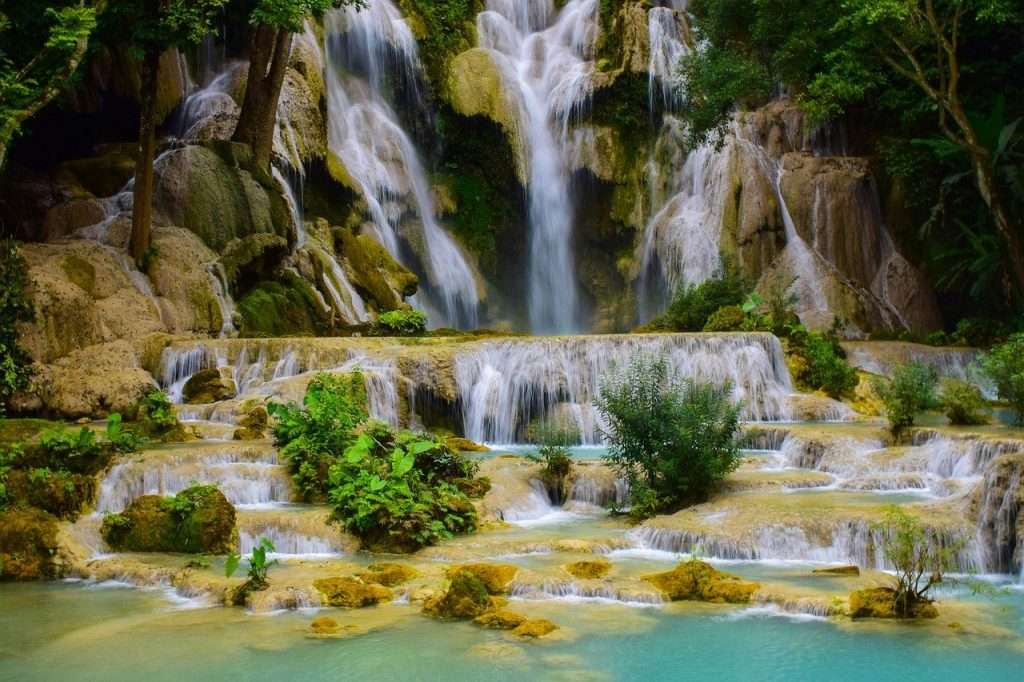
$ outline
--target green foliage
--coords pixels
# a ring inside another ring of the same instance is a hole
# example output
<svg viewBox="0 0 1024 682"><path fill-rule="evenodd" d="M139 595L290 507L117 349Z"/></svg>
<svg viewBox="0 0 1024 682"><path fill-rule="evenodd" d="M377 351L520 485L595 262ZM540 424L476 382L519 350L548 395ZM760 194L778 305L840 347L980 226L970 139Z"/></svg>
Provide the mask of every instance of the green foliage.
<svg viewBox="0 0 1024 682"><path fill-rule="evenodd" d="M440 86L442 82L441 77L449 59L471 46L474 35L476 14L484 8L481 0L400 0L400 6L406 16L415 17L417 24L423 27L423 31L416 31L422 56L429 76L436 85Z"/></svg>
<svg viewBox="0 0 1024 682"><path fill-rule="evenodd" d="M982 371L995 385L1000 399L1007 401L1015 412L1017 425L1024 426L1024 333L1013 334L1005 343L994 346L989 353L982 358Z"/></svg>
<svg viewBox="0 0 1024 682"><path fill-rule="evenodd" d="M282 28L290 32L301 32L303 28L303 20L310 14L317 18L321 17L332 8L339 8L345 6L366 7L366 0L257 0L251 12L249 20L252 25L264 23L275 28Z"/></svg>
<svg viewBox="0 0 1024 682"><path fill-rule="evenodd" d="M703 332L724 332L739 331L743 330L748 321L748 316L744 307L733 305L720 308L710 315L707 322L703 328Z"/></svg>
<svg viewBox="0 0 1024 682"><path fill-rule="evenodd" d="M143 433L150 437L161 438L176 430L179 424L174 412L172 403L166 393L160 390L152 390L141 399L136 407L136 418L139 423L139 427Z"/></svg>
<svg viewBox="0 0 1024 682"><path fill-rule="evenodd" d="M330 468L331 499L336 515L366 548L381 551L409 552L450 537L454 534L473 530L476 526L476 510L465 495L451 482L451 478L437 473L438 461L461 459L459 455L449 450L442 444L423 437L396 434L383 423L369 422L352 446ZM445 453L442 458L428 454L439 451Z"/></svg>
<svg viewBox="0 0 1024 682"><path fill-rule="evenodd" d="M603 378L595 404L608 426L605 436L610 447L605 458L613 469L630 484L633 506L631 516L640 519L659 511L704 499L715 485L739 466L740 456L737 436L741 406L731 402L731 385L720 386L671 376L665 359L635 355L628 368Z"/></svg>
<svg viewBox="0 0 1024 682"><path fill-rule="evenodd" d="M891 430L895 436L899 436L903 429L913 424L916 413L938 406L935 393L938 377L936 371L931 366L918 362L909 363L894 363L890 371L890 378L880 377L873 377L871 383L882 402Z"/></svg>
<svg viewBox="0 0 1024 682"><path fill-rule="evenodd" d="M440 182L451 190L457 210L448 223L461 242L480 260L486 270L493 270L496 264L496 242L493 227L495 219L491 203L488 199L488 189L484 181L472 176L456 173L446 173L439 176Z"/></svg>
<svg viewBox="0 0 1024 682"><path fill-rule="evenodd" d="M193 482L190 487L174 496L163 498L162 503L164 508L180 518L184 518L192 514L202 507L207 505L218 491L217 484L201 485Z"/></svg>
<svg viewBox="0 0 1024 682"><path fill-rule="evenodd" d="M856 370L850 366L846 360L846 356L835 335L825 334L817 330L810 330L799 324L791 324L786 328L787 344L787 353L790 357L790 364L797 384L811 390L824 390L831 398L838 399L851 395L859 381Z"/></svg>
<svg viewBox="0 0 1024 682"><path fill-rule="evenodd" d="M537 454L527 454L528 459L542 464L541 476L557 488L570 472L573 465L573 460L569 447L579 442L580 436L579 429L573 424L555 420L546 420L531 426L530 438L532 442L538 443Z"/></svg>
<svg viewBox="0 0 1024 682"><path fill-rule="evenodd" d="M4 412L6 399L18 392L28 390L32 373L30 366L31 360L28 354L18 343L17 323L33 320L33 312L27 290L30 283L27 266L15 242L5 238L0 243L0 417ZM2 90L0 85L0 101L3 101ZM0 103L0 115L5 106ZM0 58L0 70L3 64Z"/></svg>
<svg viewBox="0 0 1024 682"><path fill-rule="evenodd" d="M380 314L377 321L372 330L372 336L403 336L408 337L421 336L426 332L428 320L426 314L418 310L394 310Z"/></svg>
<svg viewBox="0 0 1024 682"><path fill-rule="evenodd" d="M737 260L734 255L722 253L722 265L710 278L699 284L680 287L674 296L667 311L653 320L651 324L657 328L669 331L702 331L712 315L721 308L728 306L741 306L753 289L753 280L743 275Z"/></svg>
<svg viewBox="0 0 1024 682"><path fill-rule="evenodd" d="M105 40L116 42L127 40L134 55L140 60L154 52L159 53L171 48L186 48L198 42L211 31L214 16L227 4L228 0L166 0L162 2L153 2L149 0L108 0L106 9L100 16L99 30Z"/></svg>
<svg viewBox="0 0 1024 682"><path fill-rule="evenodd" d="M267 552L277 552L274 546L266 537L261 537L248 559L249 567L246 582L235 591L234 600L236 604L244 602L244 598L253 591L265 590L269 585L268 573L271 568L279 563L277 559L267 560ZM236 571L242 558L238 555L233 553L226 556L225 571L225 577L230 578Z"/></svg>
<svg viewBox="0 0 1024 682"><path fill-rule="evenodd" d="M894 567L897 580L896 597L896 609L898 614L905 617L911 615L914 605L932 600L926 595L931 588L943 581L943 573L952 568L956 553L964 546L964 541L948 543L930 536L919 518L906 512L894 504L886 513L882 521L873 525L881 539L877 548Z"/></svg>
<svg viewBox="0 0 1024 682"><path fill-rule="evenodd" d="M939 402L950 423L958 425L978 425L988 423L991 411L979 388L965 381L948 377L941 380L940 387Z"/></svg>
<svg viewBox="0 0 1024 682"><path fill-rule="evenodd" d="M276 444L282 447L281 451L301 498L307 501L325 501L329 491L328 476L331 465L354 442L353 429L368 418L364 378L358 370L349 374L336 375L319 373L310 384L305 395L302 406L271 403L268 407L269 414L275 418L274 435Z"/></svg>

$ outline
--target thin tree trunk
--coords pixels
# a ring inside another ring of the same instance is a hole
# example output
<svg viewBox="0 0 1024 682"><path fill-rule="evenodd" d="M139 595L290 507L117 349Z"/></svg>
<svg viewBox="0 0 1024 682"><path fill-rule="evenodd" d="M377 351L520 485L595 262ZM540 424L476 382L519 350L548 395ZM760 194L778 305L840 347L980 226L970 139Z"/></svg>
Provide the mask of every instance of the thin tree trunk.
<svg viewBox="0 0 1024 682"><path fill-rule="evenodd" d="M277 29L261 22L253 37L249 69L244 98L239 118L232 140L249 144L253 150L255 161L262 168L269 169L273 145L277 108L291 52L292 33L283 29Z"/></svg>
<svg viewBox="0 0 1024 682"><path fill-rule="evenodd" d="M995 171L989 158L983 158L971 153L978 190L989 209L998 235L1004 242L1012 276L1020 293L1024 294L1024 247L1020 235L1000 197Z"/></svg>
<svg viewBox="0 0 1024 682"><path fill-rule="evenodd" d="M139 154L136 165L133 199L132 228L130 240L130 253L136 264L141 268L151 242L152 220L152 204L154 189L154 168L157 88L160 53L155 50L146 55L141 66L140 112L139 125Z"/></svg>

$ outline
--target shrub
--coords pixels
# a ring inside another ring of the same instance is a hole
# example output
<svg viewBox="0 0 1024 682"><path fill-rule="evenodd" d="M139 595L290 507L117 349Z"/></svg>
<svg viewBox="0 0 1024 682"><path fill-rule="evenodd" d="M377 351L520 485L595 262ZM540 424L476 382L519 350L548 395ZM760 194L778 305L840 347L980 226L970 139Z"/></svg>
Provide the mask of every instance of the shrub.
<svg viewBox="0 0 1024 682"><path fill-rule="evenodd" d="M799 386L813 390L824 390L831 398L838 399L852 394L859 382L856 370L847 363L845 353L834 336L824 334L817 330L809 330L802 325L788 325L787 353L798 360L795 365L794 378Z"/></svg>
<svg viewBox="0 0 1024 682"><path fill-rule="evenodd" d="M449 472L466 474L471 468L457 464L460 456L429 438L396 434L381 422L369 422L356 440L330 468L331 501L336 515L352 534L359 538L364 548L374 551L410 552L460 533L475 530L477 517L475 507L448 476ZM445 467L436 466L444 461Z"/></svg>
<svg viewBox="0 0 1024 682"><path fill-rule="evenodd" d="M326 501L329 490L329 471L332 464L355 440L353 429L368 418L365 384L361 373L357 370L349 374L318 374L310 384L305 395L302 406L271 403L268 407L269 414L276 418L274 436L276 444L282 447L281 453L286 462L300 497L306 501Z"/></svg>
<svg viewBox="0 0 1024 682"><path fill-rule="evenodd" d="M747 316L742 307L735 305L731 305L720 308L711 314L703 328L703 332L719 332L742 331L747 321Z"/></svg>
<svg viewBox="0 0 1024 682"><path fill-rule="evenodd" d="M685 332L697 332L703 330L713 313L726 306L741 306L753 289L753 280L743 275L735 256L728 254L722 254L722 266L707 280L699 284L680 287L674 296L667 311L653 320L652 325L662 330Z"/></svg>
<svg viewBox="0 0 1024 682"><path fill-rule="evenodd" d="M425 313L418 310L395 310L380 314L372 330L372 335L377 336L421 336L426 332L428 319Z"/></svg>
<svg viewBox="0 0 1024 682"><path fill-rule="evenodd" d="M265 590L269 585L268 573L270 568L278 564L278 559L268 560L267 553L276 551L274 545L266 537L261 537L258 544L253 548L249 561L249 566L246 582L234 590L232 594L232 603L236 605L244 605L248 597L252 592ZM239 555L232 553L227 556L225 566L225 577L230 578L236 571L242 559Z"/></svg>
<svg viewBox="0 0 1024 682"><path fill-rule="evenodd" d="M991 411L979 388L962 380L947 377L941 380L939 402L951 424L964 425L975 425L984 424L988 421Z"/></svg>
<svg viewBox="0 0 1024 682"><path fill-rule="evenodd" d="M936 371L928 365L918 362L909 363L894 363L891 370L891 378L877 377L872 378L872 385L882 402L892 432L897 438L903 429L913 424L915 415L921 411L937 406L935 391L938 380Z"/></svg>
<svg viewBox="0 0 1024 682"><path fill-rule="evenodd" d="M942 582L944 572L951 568L957 551L963 546L963 542L945 543L929 537L920 519L893 504L880 522L873 525L880 538L879 548L884 557L894 565L897 582L895 604L897 615L904 617L912 615L917 605L933 601L927 594L931 588Z"/></svg>
<svg viewBox="0 0 1024 682"><path fill-rule="evenodd" d="M152 390L141 399L136 407L135 419L139 422L139 427L143 433L150 437L159 438L166 436L178 428L179 423L174 413L173 406L168 396L162 390Z"/></svg>
<svg viewBox="0 0 1024 682"><path fill-rule="evenodd" d="M30 283L27 266L15 242L5 237L0 244L0 416L4 413L6 399L18 392L29 389L32 374L31 359L28 354L17 342L18 335L17 326L19 322L31 321L34 316L27 290Z"/></svg>
<svg viewBox="0 0 1024 682"><path fill-rule="evenodd" d="M774 330L783 330L788 325L799 324L799 319L796 313L796 306L800 298L791 290L799 276L791 276L786 273L778 271L769 282L764 302Z"/></svg>
<svg viewBox="0 0 1024 682"><path fill-rule="evenodd" d="M605 458L613 469L629 483L634 507L630 514L635 518L642 518L654 512L704 499L714 485L739 466L740 456L737 438L741 406L730 402L731 387L671 377L665 359L635 355L625 371L604 377L595 404L608 426L605 432L609 450Z"/></svg>
<svg viewBox="0 0 1024 682"><path fill-rule="evenodd" d="M1017 426L1024 426L1024 333L1013 334L1005 343L994 346L982 360L982 372L994 382L1000 399L1007 401L1015 412Z"/></svg>
<svg viewBox="0 0 1024 682"><path fill-rule="evenodd" d="M572 469L573 461L569 447L579 442L580 433L575 424L547 420L531 426L531 440L539 444L535 454L527 454L528 458L542 465L540 473L556 503L561 503L563 482Z"/></svg>

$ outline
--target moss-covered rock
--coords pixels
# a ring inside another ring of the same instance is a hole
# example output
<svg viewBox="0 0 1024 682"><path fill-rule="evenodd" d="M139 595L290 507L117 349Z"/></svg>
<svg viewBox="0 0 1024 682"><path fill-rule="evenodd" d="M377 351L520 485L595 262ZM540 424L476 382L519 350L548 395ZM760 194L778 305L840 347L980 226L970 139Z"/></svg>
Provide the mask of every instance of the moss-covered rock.
<svg viewBox="0 0 1024 682"><path fill-rule="evenodd" d="M564 568L573 576L580 579L597 579L602 578L609 573L612 567L612 563L602 560L589 561L585 560L567 564Z"/></svg>
<svg viewBox="0 0 1024 682"><path fill-rule="evenodd" d="M97 479L92 475L64 471L56 472L44 468L26 471L20 470L11 471L7 474L5 483L9 505L13 507L32 506L46 511L62 519L74 520L86 509L92 506L95 502L98 485Z"/></svg>
<svg viewBox="0 0 1024 682"><path fill-rule="evenodd" d="M301 278L286 271L283 282L273 281L262 282L243 297L237 305L241 320L240 334L250 337L313 336L324 326L325 322L312 288Z"/></svg>
<svg viewBox="0 0 1024 682"><path fill-rule="evenodd" d="M528 620L515 627L511 632L512 636L528 638L537 638L545 636L560 628L556 624L544 619L537 619L535 620Z"/></svg>
<svg viewBox="0 0 1024 682"><path fill-rule="evenodd" d="M262 405L255 405L239 422L239 428L235 430L233 436L234 440L259 440L266 437L270 427L270 418L266 407Z"/></svg>
<svg viewBox="0 0 1024 682"><path fill-rule="evenodd" d="M194 486L171 498L148 495L135 499L122 513L108 515L105 519L101 531L104 539L112 549L120 551L226 554L236 550L238 540L235 509L221 491L211 486Z"/></svg>
<svg viewBox="0 0 1024 682"><path fill-rule="evenodd" d="M474 624L487 628L493 629L512 630L526 622L527 618L515 612L504 610L491 611L476 617L473 621Z"/></svg>
<svg viewBox="0 0 1024 682"><path fill-rule="evenodd" d="M417 571L413 568L404 564L382 562L372 564L368 567L368 571L360 574L359 577L366 583L370 583L382 585L386 587L392 587L407 582L412 579L417 575Z"/></svg>
<svg viewBox="0 0 1024 682"><path fill-rule="evenodd" d="M704 332L729 332L742 330L745 322L746 316L741 306L725 306L711 314L703 329Z"/></svg>
<svg viewBox="0 0 1024 682"><path fill-rule="evenodd" d="M830 576L860 576L860 568L854 565L850 566L832 567L812 570L812 574Z"/></svg>
<svg viewBox="0 0 1024 682"><path fill-rule="evenodd" d="M848 611L852 619L871 618L897 619L903 617L897 613L896 602L896 590L886 587L878 587L854 591L850 594ZM926 601L919 601L911 605L909 619L929 619L938 617L938 613L933 604Z"/></svg>
<svg viewBox="0 0 1024 682"><path fill-rule="evenodd" d="M492 608L487 589L482 581L473 574L468 572L460 572L452 578L449 588L443 595L427 600L423 608L423 613L429 616L447 619L465 619L476 618Z"/></svg>
<svg viewBox="0 0 1024 682"><path fill-rule="evenodd" d="M340 626L335 619L325 616L319 616L312 621L311 628L314 634L319 635L331 635L335 634L340 630Z"/></svg>
<svg viewBox="0 0 1024 682"><path fill-rule="evenodd" d="M391 601L394 597L391 591L379 584L367 583L351 576L343 576L316 580L313 586L319 591L323 603L332 606L351 608L361 608Z"/></svg>
<svg viewBox="0 0 1024 682"><path fill-rule="evenodd" d="M237 387L232 379L225 377L218 368L210 368L198 371L186 383L183 389L183 399L186 404L206 404L228 399L234 397L237 392Z"/></svg>
<svg viewBox="0 0 1024 682"><path fill-rule="evenodd" d="M61 578L65 570L57 559L58 545L58 524L56 518L46 512L36 509L27 509L0 512L0 581L23 581Z"/></svg>
<svg viewBox="0 0 1024 682"><path fill-rule="evenodd" d="M489 452L491 449L487 446L465 438L450 436L445 439L446 445L453 450L463 452Z"/></svg>
<svg viewBox="0 0 1024 682"><path fill-rule="evenodd" d="M228 282L234 285L245 279L260 280L267 279L276 266L288 253L288 242L286 238L276 234L261 233L246 236L232 241L225 247L220 260Z"/></svg>
<svg viewBox="0 0 1024 682"><path fill-rule="evenodd" d="M458 478L451 481L455 486L469 498L482 498L491 489L492 485L489 479L485 478Z"/></svg>
<svg viewBox="0 0 1024 682"><path fill-rule="evenodd" d="M397 262L385 248L367 235L355 235L347 228L334 228L334 235L337 253L345 259L352 273L353 285L365 292L365 298L374 301L379 311L394 310L401 307L403 297L414 295L418 288L418 279L416 275Z"/></svg>
<svg viewBox="0 0 1024 682"><path fill-rule="evenodd" d="M66 187L73 189L80 189L96 197L109 197L116 194L134 177L137 149L135 145L117 145L108 148L96 156L66 161L57 166L54 172L54 179Z"/></svg>
<svg viewBox="0 0 1024 682"><path fill-rule="evenodd" d="M470 574L483 584L488 594L495 595L508 594L509 586L519 569L515 565L507 564L493 564L475 563L451 567L446 573L449 578L454 579L463 574Z"/></svg>
<svg viewBox="0 0 1024 682"><path fill-rule="evenodd" d="M715 603L748 603L759 584L745 581L740 577L718 571L708 563L701 561L688 561L680 563L675 569L668 572L644 575L643 579L649 581L672 601L685 600L705 601Z"/></svg>

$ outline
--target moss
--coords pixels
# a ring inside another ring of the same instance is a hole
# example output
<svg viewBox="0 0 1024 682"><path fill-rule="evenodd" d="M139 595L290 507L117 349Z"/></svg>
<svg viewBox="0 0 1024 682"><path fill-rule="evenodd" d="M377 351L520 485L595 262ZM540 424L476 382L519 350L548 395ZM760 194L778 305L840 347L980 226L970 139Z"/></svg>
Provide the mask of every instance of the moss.
<svg viewBox="0 0 1024 682"><path fill-rule="evenodd" d="M186 404L205 404L217 402L234 397L238 389L233 380L223 378L219 370L215 368L201 370L192 376L186 383L183 389L183 399Z"/></svg>
<svg viewBox="0 0 1024 682"><path fill-rule="evenodd" d="M453 436L448 436L445 440L446 445L453 450L461 452L489 452L491 449L485 445L483 445L469 439Z"/></svg>
<svg viewBox="0 0 1024 682"><path fill-rule="evenodd" d="M359 576L364 582L378 584L388 587L392 587L409 581L417 575L417 571L411 567L402 564L382 562L372 564L368 567L368 571L363 573Z"/></svg>
<svg viewBox="0 0 1024 682"><path fill-rule="evenodd" d="M94 292L96 274L95 268L91 263L71 253L60 258L60 266L71 282L92 296Z"/></svg>
<svg viewBox="0 0 1024 682"><path fill-rule="evenodd" d="M512 635L519 637L539 638L545 636L558 629L558 626L550 621L541 619L535 620L528 620L514 628L511 632Z"/></svg>
<svg viewBox="0 0 1024 682"><path fill-rule="evenodd" d="M121 145L113 148L98 156L67 161L59 165L55 171L56 179L63 184L79 187L96 197L109 197L118 193L135 174L135 145Z"/></svg>
<svg viewBox="0 0 1024 682"><path fill-rule="evenodd" d="M571 563L565 566L565 570L575 577L581 579L597 579L602 578L609 573L612 567L611 562L601 560L595 561L580 561Z"/></svg>
<svg viewBox="0 0 1024 682"><path fill-rule="evenodd" d="M311 628L315 635L330 635L339 632L340 626L337 621L332 618L325 616L319 616L312 621Z"/></svg>
<svg viewBox="0 0 1024 682"><path fill-rule="evenodd" d="M274 281L263 282L238 302L238 310L241 316L241 335L251 337L304 336L314 335L325 327L322 317L318 313L315 298L307 285L293 281L301 279L294 276L294 280L284 284Z"/></svg>
<svg viewBox="0 0 1024 682"><path fill-rule="evenodd" d="M314 580L314 587L320 592L323 603L333 606L352 608L361 608L391 601L393 597L392 592L381 585L365 583L352 576L339 577Z"/></svg>
<svg viewBox="0 0 1024 682"><path fill-rule="evenodd" d="M58 550L58 526L56 518L46 512L35 509L0 512L0 581L22 581L61 578L64 570L55 558Z"/></svg>
<svg viewBox="0 0 1024 682"><path fill-rule="evenodd" d="M234 433L233 440L259 440L265 438L270 427L270 418L266 407L262 405L255 405L239 422L239 427Z"/></svg>
<svg viewBox="0 0 1024 682"><path fill-rule="evenodd" d="M20 470L11 471L7 474L5 484L7 491L8 504L13 507L21 507L32 506L46 511L62 519L75 520L86 509L92 506L95 502L98 486L98 480L93 475L65 472L54 472L44 469L31 472Z"/></svg>
<svg viewBox="0 0 1024 682"><path fill-rule="evenodd" d="M5 447L17 443L28 441L44 430L54 427L56 423L41 419L14 419L0 418L0 447Z"/></svg>
<svg viewBox="0 0 1024 682"><path fill-rule="evenodd" d="M492 485L490 480L486 478L458 478L451 481L456 487L468 497L475 499L482 498L491 489Z"/></svg>
<svg viewBox="0 0 1024 682"><path fill-rule="evenodd" d="M456 566L451 568L446 572L448 577L453 579L463 574L471 575L483 584L488 594L495 595L507 594L509 585L519 569L515 566L510 564L491 564L475 563Z"/></svg>
<svg viewBox="0 0 1024 682"><path fill-rule="evenodd" d="M649 581L672 601L683 600L705 601L715 603L749 603L752 594L760 584L743 581L740 577L718 571L708 563L701 561L688 561L679 564L674 570L662 573L645 575L643 579Z"/></svg>
<svg viewBox="0 0 1024 682"><path fill-rule="evenodd" d="M896 602L896 591L891 588L882 587L859 590L851 593L849 600L849 613L852 619L871 618L897 619ZM931 619L938 617L938 612L930 602L922 601L912 605L910 619Z"/></svg>
<svg viewBox="0 0 1024 682"><path fill-rule="evenodd" d="M400 7L419 43L421 56L428 76L435 86L443 82L443 77L452 58L472 46L475 41L475 22L477 14L484 9L484 0L399 0Z"/></svg>
<svg viewBox="0 0 1024 682"><path fill-rule="evenodd" d="M237 547L236 512L222 492L211 486L194 486L171 498L148 495L137 498L120 514L108 516L104 521L101 531L104 539L114 550L122 551L165 552L227 554Z"/></svg>
<svg viewBox="0 0 1024 682"><path fill-rule="evenodd" d="M860 569L856 566L843 566L841 567L834 567L812 570L812 574L830 576L860 576Z"/></svg>
<svg viewBox="0 0 1024 682"><path fill-rule="evenodd" d="M274 265L284 259L288 252L288 241L284 237L274 234L261 233L247 236L233 241L228 244L220 260L229 284L246 289L250 288L245 280L251 280L255 283L270 278Z"/></svg>
<svg viewBox="0 0 1024 682"><path fill-rule="evenodd" d="M491 609L491 603L488 597L488 591L483 582L470 572L459 572L452 579L448 590L442 595L429 600L424 604L423 613L429 616L447 619L461 619L476 618Z"/></svg>
<svg viewBox="0 0 1024 682"><path fill-rule="evenodd" d="M382 245L366 235L356 235L346 228L334 228L334 237L337 253L346 260L354 275L353 284L375 302L378 310L385 311L395 310L403 305L400 297L414 295L418 288L418 279L416 275L397 262Z"/></svg>
<svg viewBox="0 0 1024 682"><path fill-rule="evenodd" d="M487 628L493 629L512 630L528 621L525 617L517 613L505 610L497 610L499 611L488 612L476 617L473 621L474 624Z"/></svg>
<svg viewBox="0 0 1024 682"><path fill-rule="evenodd" d="M626 156L624 167L635 167L642 162L650 146L650 139L654 131L660 129L660 122L656 121L652 124L648 118L649 104L649 82L646 74L627 73L620 76L608 87L602 88L594 92L592 118L595 125L611 127L619 136L620 147Z"/></svg>
<svg viewBox="0 0 1024 682"><path fill-rule="evenodd" d="M493 271L497 266L496 241L493 229L494 218L486 184L478 178L457 173L441 173L434 180L449 191L453 202L452 215L445 222L459 240L476 258L481 269L488 272Z"/></svg>

